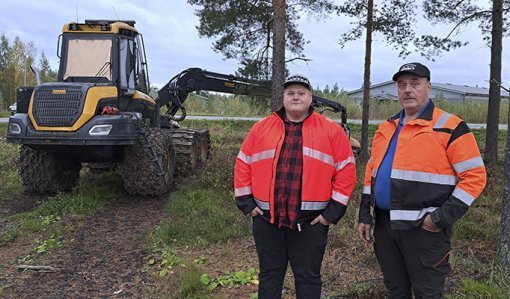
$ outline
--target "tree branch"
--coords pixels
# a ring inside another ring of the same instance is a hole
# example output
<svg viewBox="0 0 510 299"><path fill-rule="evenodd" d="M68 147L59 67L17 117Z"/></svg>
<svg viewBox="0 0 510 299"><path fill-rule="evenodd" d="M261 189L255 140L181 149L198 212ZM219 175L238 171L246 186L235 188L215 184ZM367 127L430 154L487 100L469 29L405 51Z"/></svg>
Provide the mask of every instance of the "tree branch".
<svg viewBox="0 0 510 299"><path fill-rule="evenodd" d="M458 22L450 32L445 39L449 39L449 38L457 28L464 24L463 23L468 21L480 15L487 13L492 13L489 11L479 11L481 12L476 12L471 15L465 17Z"/></svg>
<svg viewBox="0 0 510 299"><path fill-rule="evenodd" d="M46 266L30 265L19 265L15 267L20 271L25 270L33 270L43 272L58 272L62 271L58 268L55 268L50 266Z"/></svg>
<svg viewBox="0 0 510 299"><path fill-rule="evenodd" d="M288 60L286 60L286 64L288 62L292 62L296 60L299 60L307 62L307 61L311 61L312 59L307 58L303 57L294 57L296 58L292 58Z"/></svg>

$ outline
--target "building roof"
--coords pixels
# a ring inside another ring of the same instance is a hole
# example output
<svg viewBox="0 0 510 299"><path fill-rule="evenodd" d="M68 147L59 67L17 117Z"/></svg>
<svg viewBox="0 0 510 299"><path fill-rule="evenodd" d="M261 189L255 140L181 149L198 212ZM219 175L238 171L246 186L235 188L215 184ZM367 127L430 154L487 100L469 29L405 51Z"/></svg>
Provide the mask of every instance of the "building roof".
<svg viewBox="0 0 510 299"><path fill-rule="evenodd" d="M475 87L464 85L458 85L447 83L432 83L432 86L437 89L442 90L459 93L469 96L469 95L474 96L488 96L489 94L489 89L484 87Z"/></svg>
<svg viewBox="0 0 510 299"><path fill-rule="evenodd" d="M489 93L489 89L485 87L475 87L464 85L459 85L448 83L438 83L432 82L432 88L438 90L442 90L460 94L467 96L487 96L488 98ZM384 82L372 85L371 88L376 88L382 86L396 83L393 80ZM346 92L350 95L364 90L362 88ZM506 92L502 92L501 95L502 97L507 98Z"/></svg>

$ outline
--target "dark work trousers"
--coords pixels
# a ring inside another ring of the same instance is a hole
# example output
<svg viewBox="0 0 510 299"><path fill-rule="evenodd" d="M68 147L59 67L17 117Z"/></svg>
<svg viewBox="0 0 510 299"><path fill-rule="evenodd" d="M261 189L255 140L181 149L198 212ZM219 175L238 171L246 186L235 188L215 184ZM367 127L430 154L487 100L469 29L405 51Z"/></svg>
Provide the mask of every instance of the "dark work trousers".
<svg viewBox="0 0 510 299"><path fill-rule="evenodd" d="M259 260L259 278L258 299L270 299L281 298L284 279L289 260L294 275L295 281L296 295L297 299L320 299L322 283L320 271L327 241L327 236L329 227L318 223L312 226L309 221L305 223L301 223L301 231L289 229L284 227L279 228L275 225L271 224L260 216L253 217L253 233Z"/></svg>
<svg viewBox="0 0 510 299"><path fill-rule="evenodd" d="M389 213L376 208L376 219L374 233L374 249L382 271L386 288L387 298L412 298L411 292L414 292L415 298L444 298L443 292L445 280L450 271L450 266L448 260L451 247L451 227L443 229L436 233L427 231L421 228L417 228L409 230L391 230Z"/></svg>

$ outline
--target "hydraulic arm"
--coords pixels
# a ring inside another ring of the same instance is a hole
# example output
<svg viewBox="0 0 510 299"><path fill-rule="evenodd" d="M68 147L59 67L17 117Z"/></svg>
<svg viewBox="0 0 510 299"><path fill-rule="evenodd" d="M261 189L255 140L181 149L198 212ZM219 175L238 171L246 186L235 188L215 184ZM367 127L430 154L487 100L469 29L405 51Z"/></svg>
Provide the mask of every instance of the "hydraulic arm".
<svg viewBox="0 0 510 299"><path fill-rule="evenodd" d="M156 104L160 107L167 106L168 108L166 115L174 116L180 110L184 111L182 105L191 92L202 90L244 95L269 97L271 94L270 81L251 80L230 75L206 71L199 68L189 68L176 75L164 86L159 91L156 100ZM314 95L313 96L313 106L317 108L324 108L335 113L340 113L341 117L341 124L348 133L349 129L347 123L347 117L346 108L339 103ZM183 118L176 120L182 120Z"/></svg>

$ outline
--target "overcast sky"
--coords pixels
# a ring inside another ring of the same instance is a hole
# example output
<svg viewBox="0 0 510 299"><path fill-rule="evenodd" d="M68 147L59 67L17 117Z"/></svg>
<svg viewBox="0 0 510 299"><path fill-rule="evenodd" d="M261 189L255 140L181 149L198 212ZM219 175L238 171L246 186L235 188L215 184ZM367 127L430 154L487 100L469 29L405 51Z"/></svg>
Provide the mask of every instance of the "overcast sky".
<svg viewBox="0 0 510 299"><path fill-rule="evenodd" d="M224 59L222 55L213 51L212 40L200 38L197 32L198 18L194 13L197 7L192 7L184 0L147 0L143 1L125 0L69 0L65 1L49 0L1 0L0 34L5 34L11 42L17 35L25 42L32 41L39 52L44 51L54 69L58 67L56 52L57 39L65 23L78 20L82 22L86 19L118 19L135 20L137 29L143 34L149 66L150 77L153 84L160 87L177 73L190 67L199 67L211 71L229 74L234 73L238 68L236 61ZM339 36L350 28L349 20L344 17L334 16L322 21L303 19L299 28L310 43L306 45L304 54L312 60L306 63L298 62L289 65L291 72L308 75L314 87L332 86L336 83L341 88L348 90L360 88L363 80L364 46L364 37L358 41L350 43L343 50L338 44ZM400 65L406 62L418 61L428 65L431 70L432 81L473 86L488 87L490 50L480 36L480 30L475 24L463 31L462 38L470 41L469 45L437 58L435 62L427 61L418 54L413 54L404 60L398 56L396 51L383 43L381 35L375 35L372 53L372 84L389 81ZM504 43L502 80L506 86L510 86L509 49L510 43L507 38ZM433 27L423 26L416 28L416 32L448 32L450 27Z"/></svg>

